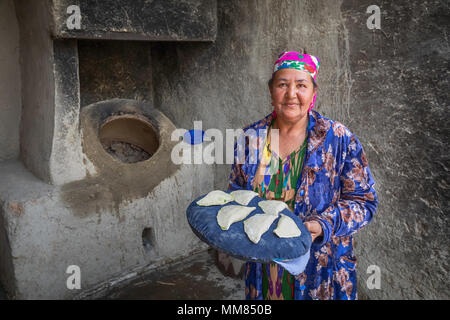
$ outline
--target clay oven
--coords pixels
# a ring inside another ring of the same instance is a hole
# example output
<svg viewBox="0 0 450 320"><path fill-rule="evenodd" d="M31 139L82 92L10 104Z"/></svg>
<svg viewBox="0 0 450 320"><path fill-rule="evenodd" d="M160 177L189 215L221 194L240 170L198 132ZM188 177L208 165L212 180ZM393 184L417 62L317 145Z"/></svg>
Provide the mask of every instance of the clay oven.
<svg viewBox="0 0 450 320"><path fill-rule="evenodd" d="M19 298L64 298L88 296L113 284L205 248L190 231L184 216L189 200L212 189L212 181L192 186L190 182L200 175L212 175L212 167L176 165L171 162L171 149L176 142L171 141L171 133L177 128L153 100L151 46L160 41L212 42L216 35L216 1L207 0L169 1L122 0L118 1L59 0L27 1L18 0L14 2L19 25L22 90L22 106L20 142L20 159L2 165L2 177L9 187L1 196L0 225L5 225L0 230L0 279L9 295ZM82 274L82 290L69 290L66 285L68 268L71 264L78 266ZM79 28L69 19L76 13L75 6L81 17Z"/></svg>

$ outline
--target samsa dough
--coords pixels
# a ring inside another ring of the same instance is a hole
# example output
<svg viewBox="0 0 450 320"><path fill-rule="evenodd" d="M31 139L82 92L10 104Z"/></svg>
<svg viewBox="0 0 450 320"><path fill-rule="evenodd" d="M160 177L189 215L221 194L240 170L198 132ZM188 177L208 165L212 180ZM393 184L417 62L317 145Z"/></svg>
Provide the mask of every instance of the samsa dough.
<svg viewBox="0 0 450 320"><path fill-rule="evenodd" d="M301 232L297 225L292 218L287 216L283 214L280 214L280 218L278 222L278 224L274 232L278 237L282 238L286 238L297 237L301 235Z"/></svg>
<svg viewBox="0 0 450 320"><path fill-rule="evenodd" d="M258 193L255 192L250 190L237 190L232 192L231 193L232 198L233 197L236 202L242 205L247 206L250 201L256 196L258 196Z"/></svg>
<svg viewBox="0 0 450 320"><path fill-rule="evenodd" d="M220 190L216 190L209 192L206 196L201 199L197 201L197 205L202 206L206 206L223 205L229 202L233 201L233 197L229 194Z"/></svg>
<svg viewBox="0 0 450 320"><path fill-rule="evenodd" d="M289 208L285 202L277 200L263 200L258 203L258 204L263 211L267 214L269 214L277 216L279 212L285 209L289 209Z"/></svg>
<svg viewBox="0 0 450 320"><path fill-rule="evenodd" d="M220 209L217 215L217 221L222 230L228 230L231 225L235 222L241 221L247 217L252 211L256 209L256 207L249 207L238 205L230 205L224 207Z"/></svg>
<svg viewBox="0 0 450 320"><path fill-rule="evenodd" d="M257 214L244 221L244 230L248 237L253 243L257 244L260 240L261 236L269 229L273 222L277 219L277 215L265 214Z"/></svg>

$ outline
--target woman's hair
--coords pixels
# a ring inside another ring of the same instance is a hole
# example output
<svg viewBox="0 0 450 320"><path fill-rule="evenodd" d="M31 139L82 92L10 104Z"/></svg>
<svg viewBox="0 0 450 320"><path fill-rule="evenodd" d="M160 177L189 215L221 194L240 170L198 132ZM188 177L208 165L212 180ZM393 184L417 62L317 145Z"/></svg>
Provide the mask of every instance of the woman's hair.
<svg viewBox="0 0 450 320"><path fill-rule="evenodd" d="M276 73L273 73L271 79L269 79L268 84L269 87L272 87L273 82L274 78L274 74ZM311 80L313 84L313 90L316 90L317 86L317 84L311 75L310 76Z"/></svg>

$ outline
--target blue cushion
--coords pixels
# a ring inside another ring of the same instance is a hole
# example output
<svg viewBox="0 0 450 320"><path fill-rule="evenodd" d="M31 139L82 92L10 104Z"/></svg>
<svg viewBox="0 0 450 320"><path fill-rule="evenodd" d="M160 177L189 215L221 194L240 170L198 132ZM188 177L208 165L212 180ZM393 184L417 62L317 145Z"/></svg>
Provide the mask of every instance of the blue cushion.
<svg viewBox="0 0 450 320"><path fill-rule="evenodd" d="M225 252L237 258L248 261L261 262L269 262L275 259L294 259L304 255L311 248L311 235L300 219L288 209L284 209L281 213L292 218L300 229L301 233L300 237L288 238L280 238L272 232L278 224L279 217L274 221L268 231L263 234L259 242L255 244L249 240L244 230L243 221L256 214L260 214L264 213L258 205L259 202L264 200L259 197L254 197L248 206L257 208L245 219L232 224L229 230L222 230L218 224L216 217L218 212L223 206L234 205L240 205L236 202L230 202L222 206L199 206L195 203L206 195L203 195L192 202L186 210L187 215L187 219L194 233L203 241L215 248Z"/></svg>

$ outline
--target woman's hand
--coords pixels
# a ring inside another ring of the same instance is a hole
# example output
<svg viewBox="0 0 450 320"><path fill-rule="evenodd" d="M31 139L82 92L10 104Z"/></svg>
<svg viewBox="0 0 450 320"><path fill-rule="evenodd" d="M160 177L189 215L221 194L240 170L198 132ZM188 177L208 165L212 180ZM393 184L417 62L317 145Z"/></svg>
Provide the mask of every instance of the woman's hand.
<svg viewBox="0 0 450 320"><path fill-rule="evenodd" d="M310 233L312 237L312 243L318 237L323 236L323 231L320 223L316 221L310 221L304 223L305 227L307 228Z"/></svg>

